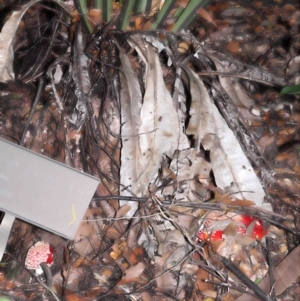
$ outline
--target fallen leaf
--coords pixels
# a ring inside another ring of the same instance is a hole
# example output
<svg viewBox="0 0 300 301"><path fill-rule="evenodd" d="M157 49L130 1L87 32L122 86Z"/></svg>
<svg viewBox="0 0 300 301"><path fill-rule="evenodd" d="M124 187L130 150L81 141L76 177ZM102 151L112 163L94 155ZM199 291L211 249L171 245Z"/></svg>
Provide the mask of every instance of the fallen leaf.
<svg viewBox="0 0 300 301"><path fill-rule="evenodd" d="M140 162L142 154L139 145L139 139L138 132L141 122L140 116L142 104L142 96L139 81L136 74L131 65L128 57L121 48L120 50L120 57L122 65L122 72L120 72L120 77L121 89L120 93L121 107L121 120L122 124L121 128L122 142L121 159L120 180L123 185L131 187L131 191L135 194L139 194L139 186L131 186L132 183L137 183L139 175L142 173L142 166ZM137 209L139 203L120 200L120 207L128 203L132 208L127 212L126 216L133 216ZM126 190L121 189L120 195L123 196L131 196L131 194Z"/></svg>
<svg viewBox="0 0 300 301"><path fill-rule="evenodd" d="M274 288L276 295L282 294L289 286L293 284L300 275L300 263L299 259L300 255L300 246L295 249L280 262L276 267L273 272L274 281L275 284ZM269 277L265 277L259 284L258 286L263 289L268 294L270 290L270 282ZM255 301L259 300L258 298L245 294L236 299L236 301Z"/></svg>
<svg viewBox="0 0 300 301"><path fill-rule="evenodd" d="M112 276L110 275L105 275L101 274L101 275L95 272L93 273L95 278L99 281L99 284L104 284L102 283L109 284L108 280L109 276Z"/></svg>
<svg viewBox="0 0 300 301"><path fill-rule="evenodd" d="M206 290L201 292L204 296L209 297L204 299L206 300L214 300L217 296L217 292L213 290Z"/></svg>
<svg viewBox="0 0 300 301"><path fill-rule="evenodd" d="M233 197L229 195L227 195L223 197L217 197L216 200L219 203L221 203L235 206L246 207L255 205L255 202L248 200L244 199L240 199Z"/></svg>
<svg viewBox="0 0 300 301"><path fill-rule="evenodd" d="M232 79L229 77L224 76L219 76L219 79L222 86L224 88L228 95L234 103L238 106L244 106L248 108L252 108L255 103L253 99L247 94L236 79ZM212 56L210 56L215 65L217 70L220 72L224 72L226 73L230 72L229 68L227 63L223 62L222 62L218 59Z"/></svg>
<svg viewBox="0 0 300 301"><path fill-rule="evenodd" d="M226 46L226 49L231 52L234 53L236 53L240 51L240 47L238 43L234 41L229 42Z"/></svg>
<svg viewBox="0 0 300 301"><path fill-rule="evenodd" d="M217 25L214 20L211 14L206 10L202 8L200 8L197 10L197 14L205 20L209 22L210 23L212 23L216 28L217 26Z"/></svg>
<svg viewBox="0 0 300 301"><path fill-rule="evenodd" d="M227 190L229 186L232 191L237 192L236 197L240 199L255 200L255 204L258 206L263 207L265 195L263 188L252 167L249 161L245 155L238 141L231 130L228 126L216 107L217 106L213 105L214 118L217 131L217 135L207 134L202 143L205 149L210 150L210 158L216 182L218 187L224 190Z"/></svg>
<svg viewBox="0 0 300 301"><path fill-rule="evenodd" d="M126 270L125 269L125 274L122 278L118 283L118 285L122 285L127 283L136 282L139 276L143 273L145 268L146 268L145 264L141 262L139 262L139 263L135 265L130 267Z"/></svg>
<svg viewBox="0 0 300 301"><path fill-rule="evenodd" d="M208 271L205 270L201 268L199 268L197 272L197 286L200 292L205 291L213 290L213 284L205 282L205 280L207 280L209 279L209 275Z"/></svg>
<svg viewBox="0 0 300 301"><path fill-rule="evenodd" d="M1 31L0 36L0 82L5 82L14 79L13 64L14 57L13 52L13 48L14 38L20 22L24 15L30 7L42 0L34 0L27 4L22 7L20 11L14 11L8 20L4 25ZM54 0L54 2L63 8L68 12L68 7L64 3L60 1Z"/></svg>

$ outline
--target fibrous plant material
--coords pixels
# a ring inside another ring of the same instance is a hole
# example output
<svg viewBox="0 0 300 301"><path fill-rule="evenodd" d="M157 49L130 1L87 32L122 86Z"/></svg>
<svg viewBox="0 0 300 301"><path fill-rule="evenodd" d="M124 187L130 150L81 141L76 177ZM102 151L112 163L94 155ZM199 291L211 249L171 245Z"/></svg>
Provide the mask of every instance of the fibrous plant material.
<svg viewBox="0 0 300 301"><path fill-rule="evenodd" d="M21 20L30 7L41 1L39 0L35 0L30 2L26 5L24 5L20 11L14 11L13 13L2 29L0 36L0 82L5 82L14 79L13 63L14 59L14 55L13 46L17 29ZM55 0L53 1L67 11L68 10L64 3L59 1Z"/></svg>
<svg viewBox="0 0 300 301"><path fill-rule="evenodd" d="M25 146L100 178L101 183L80 227L75 240L68 250L70 258L58 264L63 267L63 281L58 273L53 278L53 285L62 297L71 298L78 295L83 300L120 296L133 293L135 298L151 298L152 293L163 298L171 295L179 300L190 299L192 294L217 297L217 286L222 285L235 294L237 289L222 269L218 254L229 257L248 278L258 282L269 271L260 247L266 235L279 235L272 223L290 229L291 219L279 216L263 208L267 196L260 171L266 170L265 160L253 146L256 141L247 130L242 113L246 112L254 120L260 117L255 96L244 82L252 82L270 87L285 85L285 80L257 67L252 68L213 49L209 43L200 44L189 33L173 34L162 32L126 33L114 30L113 24L96 26L92 36L88 35L68 19L59 19L65 37L70 40L70 49L62 48L62 58L50 59L47 73L51 81L30 119L24 140ZM8 124L0 129L14 138L18 132ZM247 217L245 223L232 217ZM203 287L203 274L209 283ZM53 30L53 39L58 37L58 31ZM204 223L210 219L211 226ZM10 113L4 108L4 115ZM29 80L35 82L33 75ZM214 213L218 219L211 218Z"/></svg>

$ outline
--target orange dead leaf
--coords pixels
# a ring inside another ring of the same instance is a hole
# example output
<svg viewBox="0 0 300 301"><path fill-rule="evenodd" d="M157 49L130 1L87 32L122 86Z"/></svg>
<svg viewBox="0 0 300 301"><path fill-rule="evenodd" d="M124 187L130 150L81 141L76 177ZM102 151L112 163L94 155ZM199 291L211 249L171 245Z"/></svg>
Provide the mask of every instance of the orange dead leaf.
<svg viewBox="0 0 300 301"><path fill-rule="evenodd" d="M101 271L101 274L105 276L109 277L113 275L113 271L110 269L105 269Z"/></svg>
<svg viewBox="0 0 300 301"><path fill-rule="evenodd" d="M110 252L109 256L114 260L118 259L118 258L120 254L121 253L118 253L113 251L111 252Z"/></svg>
<svg viewBox="0 0 300 301"><path fill-rule="evenodd" d="M212 16L209 12L202 8L200 8L197 10L197 14L202 18L212 24L216 27L217 27L217 25L214 20Z"/></svg>
<svg viewBox="0 0 300 301"><path fill-rule="evenodd" d="M205 280L209 279L209 273L205 270L201 268L199 268L197 272L197 285L200 292L204 291L213 290L213 285L210 283L206 283Z"/></svg>
<svg viewBox="0 0 300 301"><path fill-rule="evenodd" d="M130 265L134 265L138 263L138 262L142 262L146 257L145 251L143 247L136 247L134 250L126 248L124 248L122 249L124 254L124 256L129 263Z"/></svg>
<svg viewBox="0 0 300 301"><path fill-rule="evenodd" d="M263 32L264 28L263 27L259 25L260 26L255 27L254 31L256 32L254 33L259 33Z"/></svg>
<svg viewBox="0 0 300 301"><path fill-rule="evenodd" d="M135 30L140 30L149 28L148 23L148 18L146 18L143 16L138 16L135 20ZM146 27L148 28L145 28Z"/></svg>
<svg viewBox="0 0 300 301"><path fill-rule="evenodd" d="M74 294L66 294L65 296L65 300L68 301L88 301L89 299L85 297L79 296L77 294L73 293Z"/></svg>
<svg viewBox="0 0 300 301"><path fill-rule="evenodd" d="M119 285L120 285L128 283L136 282L138 281L138 277L142 274L145 268L146 267L144 263L140 262L139 263L135 265L128 268L125 272L125 274L118 284Z"/></svg>
<svg viewBox="0 0 300 301"><path fill-rule="evenodd" d="M20 21L19 26L18 28L20 29L23 28L21 29L25 28L25 22L24 21Z"/></svg>
<svg viewBox="0 0 300 301"><path fill-rule="evenodd" d="M162 177L164 178L171 179L175 182L177 182L177 177L175 173L170 169L166 167L163 167L162 170ZM182 43L180 43L178 47L179 48ZM186 43L184 44L188 45L188 47L190 46Z"/></svg>
<svg viewBox="0 0 300 301"><path fill-rule="evenodd" d="M101 22L102 18L102 11L98 9L92 9L88 12L87 16L89 20L92 25L99 24L97 23Z"/></svg>
<svg viewBox="0 0 300 301"><path fill-rule="evenodd" d="M77 10L75 10L69 13L71 14L73 18L72 19L72 23L75 23L79 21L80 20L80 16Z"/></svg>
<svg viewBox="0 0 300 301"><path fill-rule="evenodd" d="M255 1L253 4L254 6L258 8L262 6L263 2L261 1Z"/></svg>
<svg viewBox="0 0 300 301"><path fill-rule="evenodd" d="M90 261L83 257L80 257L72 264L73 268L77 268L81 266L83 266L92 265L96 263L96 261Z"/></svg>
<svg viewBox="0 0 300 301"><path fill-rule="evenodd" d="M169 31L171 31L175 24L176 23L173 23L169 25L168 24L167 29Z"/></svg>
<svg viewBox="0 0 300 301"><path fill-rule="evenodd" d="M229 292L227 293L226 294L222 296L222 301L233 301L237 298Z"/></svg>
<svg viewBox="0 0 300 301"><path fill-rule="evenodd" d="M70 254L68 249L65 245L64 248L63 254L64 256L64 261L65 265L68 265L70 262Z"/></svg>
<svg viewBox="0 0 300 301"><path fill-rule="evenodd" d="M15 285L15 281L11 280L12 281L7 282L4 289L6 291L10 291L14 289Z"/></svg>
<svg viewBox="0 0 300 301"><path fill-rule="evenodd" d="M210 11L214 12L217 11L223 11L230 5L229 2L224 2L226 3L218 3L215 5L211 5L210 7Z"/></svg>
<svg viewBox="0 0 300 301"><path fill-rule="evenodd" d="M138 247L134 249L131 253L128 259L131 265L132 264L137 264L137 263L142 261L145 257L145 253L143 248L142 247Z"/></svg>
<svg viewBox="0 0 300 301"><path fill-rule="evenodd" d="M6 280L6 278L3 272L1 272L0 275L0 281L2 282Z"/></svg>
<svg viewBox="0 0 300 301"><path fill-rule="evenodd" d="M123 250L126 246L126 242L124 241L119 244L114 244L112 247L112 252L110 252L109 256L114 260L118 259L122 254L123 256Z"/></svg>
<svg viewBox="0 0 300 301"><path fill-rule="evenodd" d="M236 53L240 51L240 47L238 43L234 41L229 42L226 46L226 49L231 52L234 53Z"/></svg>

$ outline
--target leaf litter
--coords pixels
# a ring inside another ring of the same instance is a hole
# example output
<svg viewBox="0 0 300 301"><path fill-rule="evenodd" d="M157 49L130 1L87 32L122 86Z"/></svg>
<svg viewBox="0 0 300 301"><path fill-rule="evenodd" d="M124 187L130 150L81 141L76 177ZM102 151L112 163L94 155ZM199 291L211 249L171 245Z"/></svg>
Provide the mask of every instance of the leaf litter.
<svg viewBox="0 0 300 301"><path fill-rule="evenodd" d="M218 41L201 44L187 34L179 35L165 34L163 38L153 33L145 34L99 31L92 40L80 41L79 29L72 22L68 28L60 21L56 28L51 18L45 21L52 31L52 36L61 42L63 36L76 35L70 51L68 47L62 47L57 67L52 67L52 74L63 72L44 87L41 98L30 120L25 112L31 111L31 100L26 101L26 108L20 111L21 99L10 94L7 102L1 101L1 137L17 143L25 130L24 146L42 154L100 178L101 182L73 242L66 241L20 221L15 223L8 245L8 255L4 259L2 294L34 301L39 296L47 299L50 291L59 299L74 300L129 299L142 300L153 299L201 300L211 299L233 300L243 293L249 293L244 277L258 283L264 277L281 282L275 267L288 253L287 247L293 248L299 235L298 224L294 222L298 207L297 201L299 164L298 137L299 105L290 98L287 104L277 98L275 103L267 100L278 91L271 86L283 86L286 80L281 72L278 77L266 69L251 67L217 51ZM38 237L54 246L55 262L51 267L52 287L39 286L43 278L29 282L31 276L24 268L25 255ZM36 58L29 56L33 67L29 70L19 68L15 74L31 88L39 73L40 67ZM228 10L219 17L236 19L248 13L247 9ZM243 275L228 273L221 256L229 258L229 264L239 268ZM185 42L193 56L186 58L177 48ZM282 294L296 279L296 273L290 280L275 294ZM59 51L54 47L45 60L54 61ZM159 49L152 45L154 40L160 46L165 38L172 42ZM217 12L214 21L206 20L222 30ZM290 64L287 70L290 82L295 74ZM22 233L27 248L21 247L18 239ZM255 235L258 225L262 230L261 240ZM23 62L22 53L16 53L16 61ZM249 221L246 225L239 220L242 215ZM11 60L1 65L10 70ZM14 45L19 45L24 38L19 36ZM199 231L205 231L207 238L203 239ZM268 136L272 137L265 146L264 140ZM246 111L252 118L242 118ZM6 96L5 91L0 93L3 100ZM266 295L271 292L264 287ZM18 287L10 285L12 280ZM218 31L214 30L216 40Z"/></svg>

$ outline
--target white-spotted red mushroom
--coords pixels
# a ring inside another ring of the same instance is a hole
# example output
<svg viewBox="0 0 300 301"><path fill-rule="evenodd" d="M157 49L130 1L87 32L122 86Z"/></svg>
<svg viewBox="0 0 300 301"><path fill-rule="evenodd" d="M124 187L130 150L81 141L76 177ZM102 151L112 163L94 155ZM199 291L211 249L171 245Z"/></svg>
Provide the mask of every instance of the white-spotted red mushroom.
<svg viewBox="0 0 300 301"><path fill-rule="evenodd" d="M235 220L240 222L245 226L247 227L247 230L245 234L246 234L253 239L257 239L260 240L265 236L267 235L268 231L267 227L265 225L261 219L257 219L251 216L245 215L237 215Z"/></svg>
<svg viewBox="0 0 300 301"><path fill-rule="evenodd" d="M197 238L199 242L209 241L213 241L222 240L223 238L223 232L224 231L220 230L213 231L210 233L206 231L202 231L200 230L197 234Z"/></svg>
<svg viewBox="0 0 300 301"><path fill-rule="evenodd" d="M269 233L267 228L261 220L247 215L241 214L229 213L226 215L216 212L212 212L207 216L203 226L197 234L197 240L200 242L211 241L215 241L224 239L224 233L223 231L227 226L230 222L235 222L236 233L238 233L242 235L246 235L252 239L260 240Z"/></svg>
<svg viewBox="0 0 300 301"><path fill-rule="evenodd" d="M53 262L53 249L49 244L42 241L38 242L29 249L27 255L25 262L25 267L28 269L34 269L37 275L42 275L43 271L40 265L43 261L44 262L49 266L51 266Z"/></svg>

